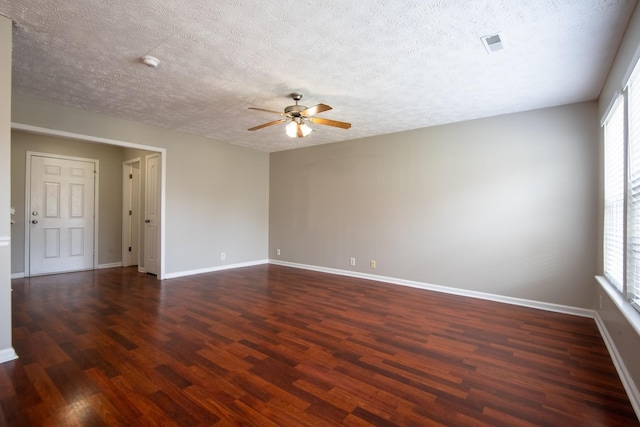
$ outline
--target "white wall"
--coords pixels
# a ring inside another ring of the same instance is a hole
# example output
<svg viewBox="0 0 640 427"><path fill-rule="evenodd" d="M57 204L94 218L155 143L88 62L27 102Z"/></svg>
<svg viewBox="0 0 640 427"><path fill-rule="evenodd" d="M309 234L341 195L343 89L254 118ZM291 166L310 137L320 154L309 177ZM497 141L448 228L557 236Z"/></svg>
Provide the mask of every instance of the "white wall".
<svg viewBox="0 0 640 427"><path fill-rule="evenodd" d="M11 318L11 279L10 267L11 263L10 246L11 233L10 218L10 155L11 103L12 21L0 15L0 101L0 141L0 190L0 241L0 363L15 358L15 353L12 347Z"/></svg>
<svg viewBox="0 0 640 427"><path fill-rule="evenodd" d="M270 257L282 261L371 274L473 291L583 308L592 308L597 255L597 207L598 130L596 102L526 112L271 154L270 217ZM371 259L378 263L375 270L368 267ZM350 257L356 257L356 267L349 266Z"/></svg>

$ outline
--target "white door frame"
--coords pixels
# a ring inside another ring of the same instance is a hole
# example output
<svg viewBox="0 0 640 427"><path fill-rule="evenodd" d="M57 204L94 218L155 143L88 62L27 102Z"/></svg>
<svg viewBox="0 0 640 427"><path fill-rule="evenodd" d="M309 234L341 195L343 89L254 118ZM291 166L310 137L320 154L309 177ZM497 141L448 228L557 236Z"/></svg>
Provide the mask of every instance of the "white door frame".
<svg viewBox="0 0 640 427"><path fill-rule="evenodd" d="M165 213L166 205L166 163L167 151L165 148L100 137L58 130L36 126L12 122L11 128L15 130L38 134L58 137L88 142L99 143L143 150L158 152L161 158L160 207L161 222L160 227L160 273L158 279L165 279L166 255L165 235L166 217Z"/></svg>
<svg viewBox="0 0 640 427"><path fill-rule="evenodd" d="M24 266L25 278L30 276L30 253L31 214L30 210L31 200L31 165L32 157L36 156L53 158L57 159L77 161L94 163L95 167L94 196L94 221L93 252L93 268L97 268L98 252L98 240L99 212L98 208L99 200L99 160L95 159L38 152L27 151L26 156L25 199L25 240L24 244L25 248Z"/></svg>

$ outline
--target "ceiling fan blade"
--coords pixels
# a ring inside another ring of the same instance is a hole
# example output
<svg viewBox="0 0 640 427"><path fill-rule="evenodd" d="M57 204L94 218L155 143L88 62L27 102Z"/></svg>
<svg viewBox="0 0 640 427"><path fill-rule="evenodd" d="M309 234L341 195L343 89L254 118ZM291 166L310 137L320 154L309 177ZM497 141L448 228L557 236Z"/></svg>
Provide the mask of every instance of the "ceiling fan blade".
<svg viewBox="0 0 640 427"><path fill-rule="evenodd" d="M287 120L288 119L280 119L278 120L277 120L260 125L247 129L250 131L253 131L266 127L281 123Z"/></svg>
<svg viewBox="0 0 640 427"><path fill-rule="evenodd" d="M319 124L325 125L342 128L343 129L349 129L352 125L349 123L333 120L322 118L310 117L306 120L308 120L314 123Z"/></svg>
<svg viewBox="0 0 640 427"><path fill-rule="evenodd" d="M322 112L327 111L332 109L333 108L325 104L319 104L314 106L313 106L306 109L300 112L301 115L306 118Z"/></svg>
<svg viewBox="0 0 640 427"><path fill-rule="evenodd" d="M264 109L260 108L252 107L248 107L248 109L256 110L261 111L278 114L279 115L283 115L284 117L284 113L271 110Z"/></svg>

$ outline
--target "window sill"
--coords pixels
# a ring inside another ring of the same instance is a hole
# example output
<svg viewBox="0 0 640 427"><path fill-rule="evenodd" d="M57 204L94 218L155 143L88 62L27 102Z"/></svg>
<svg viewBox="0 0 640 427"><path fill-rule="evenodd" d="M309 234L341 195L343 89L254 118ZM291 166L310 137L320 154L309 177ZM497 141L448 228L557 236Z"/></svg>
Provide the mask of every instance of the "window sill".
<svg viewBox="0 0 640 427"><path fill-rule="evenodd" d="M640 312L633 307L630 302L626 301L621 293L603 276L594 276L602 288L609 296L632 327L640 337Z"/></svg>

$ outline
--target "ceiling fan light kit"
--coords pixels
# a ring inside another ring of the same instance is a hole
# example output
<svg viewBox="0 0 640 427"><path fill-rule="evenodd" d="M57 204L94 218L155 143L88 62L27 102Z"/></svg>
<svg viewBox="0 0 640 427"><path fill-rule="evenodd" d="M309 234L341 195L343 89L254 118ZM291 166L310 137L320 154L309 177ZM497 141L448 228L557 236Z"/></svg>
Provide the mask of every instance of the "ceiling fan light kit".
<svg viewBox="0 0 640 427"><path fill-rule="evenodd" d="M311 128L304 122L300 123L295 121L293 121L286 126L286 133L288 136L293 138L298 137L305 137L309 135L313 129Z"/></svg>
<svg viewBox="0 0 640 427"><path fill-rule="evenodd" d="M325 104L319 104L312 107L297 104L302 99L302 95L297 93L292 93L290 97L295 101L295 105L287 106L282 113L275 111L259 108L249 107L249 109L273 113L284 116L284 118L253 127L247 130L253 131L288 121L290 122L285 129L286 134L290 137L295 138L302 138L306 137L314 130L306 124L305 119L313 123L348 129L352 126L350 123L327 119L312 117L316 114L333 109Z"/></svg>

